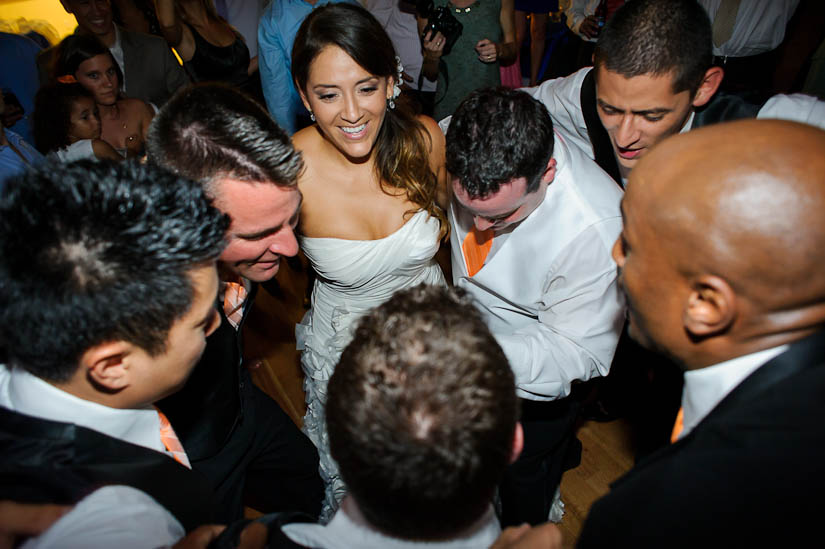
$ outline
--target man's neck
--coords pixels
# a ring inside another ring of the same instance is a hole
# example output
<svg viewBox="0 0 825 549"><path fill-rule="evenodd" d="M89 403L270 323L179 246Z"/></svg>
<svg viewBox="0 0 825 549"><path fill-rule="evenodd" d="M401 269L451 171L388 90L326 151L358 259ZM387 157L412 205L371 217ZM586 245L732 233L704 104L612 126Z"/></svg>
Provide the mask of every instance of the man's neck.
<svg viewBox="0 0 825 549"><path fill-rule="evenodd" d="M104 34L93 34L102 44L108 48L114 47L116 40L116 32L115 25L116 24L112 23L110 31ZM79 34L90 34L86 30L79 27Z"/></svg>

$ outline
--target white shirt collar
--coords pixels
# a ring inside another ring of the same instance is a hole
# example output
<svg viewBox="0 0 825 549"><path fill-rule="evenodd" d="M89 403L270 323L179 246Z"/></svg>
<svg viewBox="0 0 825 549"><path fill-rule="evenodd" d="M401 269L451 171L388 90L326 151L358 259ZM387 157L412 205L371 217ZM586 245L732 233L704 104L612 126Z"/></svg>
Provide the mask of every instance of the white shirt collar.
<svg viewBox="0 0 825 549"><path fill-rule="evenodd" d="M5 365L0 365L0 405L19 413L47 420L75 424L104 434L114 438L161 452L167 453L160 437L160 424L157 412L154 408L140 409L117 409L79 398L66 392L19 368L10 368Z"/></svg>
<svg viewBox="0 0 825 549"><path fill-rule="evenodd" d="M123 49L122 50L121 34L118 26L113 23L115 30L115 40L113 45L109 49L116 62L120 66L122 77L122 82L120 82L121 89L125 91L126 89L126 78L127 78L125 69Z"/></svg>
<svg viewBox="0 0 825 549"><path fill-rule="evenodd" d="M450 540L427 542L408 540L391 537L357 522L340 507L328 525L304 523L295 523L284 526L283 531L291 540L313 547L335 548L360 547L364 549L412 549L418 547L427 547L447 549L458 549L482 547L488 547L500 536L501 528L491 505L481 518L462 534Z"/></svg>
<svg viewBox="0 0 825 549"><path fill-rule="evenodd" d="M679 437L684 437L699 423L737 386L747 377L761 366L786 350L789 345L783 345L739 357L708 367L685 372L682 400L683 414L683 429Z"/></svg>

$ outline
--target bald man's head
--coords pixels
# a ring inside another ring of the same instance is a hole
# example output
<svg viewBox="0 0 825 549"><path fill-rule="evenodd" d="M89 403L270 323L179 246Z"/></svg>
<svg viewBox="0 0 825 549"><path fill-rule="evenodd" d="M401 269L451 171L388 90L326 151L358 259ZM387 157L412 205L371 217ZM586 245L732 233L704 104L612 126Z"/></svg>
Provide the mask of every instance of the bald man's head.
<svg viewBox="0 0 825 549"><path fill-rule="evenodd" d="M825 261L825 131L792 122L751 120L708 127L670 138L655 149L633 170L623 204L625 227L613 254L622 271L621 281L628 298L632 334L644 344L664 351L692 369L804 337L825 324L825 277L820 274Z"/></svg>

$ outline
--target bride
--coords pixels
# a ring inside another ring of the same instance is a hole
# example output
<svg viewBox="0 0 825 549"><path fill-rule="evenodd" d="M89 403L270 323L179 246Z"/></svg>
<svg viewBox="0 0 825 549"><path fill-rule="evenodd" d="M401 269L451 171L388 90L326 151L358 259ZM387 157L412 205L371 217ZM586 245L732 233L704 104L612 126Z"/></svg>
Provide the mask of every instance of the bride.
<svg viewBox="0 0 825 549"><path fill-rule="evenodd" d="M345 490L329 452L324 417L327 381L361 314L386 300L397 290L422 283L445 284L443 274L433 258L449 225L435 198L446 198L447 180L444 137L434 120L412 114L396 99L400 91L400 66L391 41L379 23L363 8L349 4L332 4L315 9L303 23L296 37L292 54L293 75L302 100L316 123L294 135L294 145L303 153L306 169L297 182L303 195L299 230L301 247L317 273L311 308L296 331L304 373L308 410L304 420L304 430L318 448L327 491L322 520L330 518Z"/></svg>

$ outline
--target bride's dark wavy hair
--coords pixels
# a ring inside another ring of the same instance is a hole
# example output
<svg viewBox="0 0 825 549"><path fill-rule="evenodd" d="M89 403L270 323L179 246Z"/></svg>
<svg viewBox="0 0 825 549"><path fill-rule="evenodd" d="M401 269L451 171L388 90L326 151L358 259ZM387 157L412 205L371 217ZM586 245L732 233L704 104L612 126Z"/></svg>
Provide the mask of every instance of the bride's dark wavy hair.
<svg viewBox="0 0 825 549"><path fill-rule="evenodd" d="M398 79L396 55L392 42L379 22L365 9L357 5L340 3L326 5L313 10L302 24L295 38L292 53L292 72L297 88L305 91L311 64L324 48L331 45L337 46L346 53L359 65L372 75ZM394 195L393 189L402 190L409 201L417 205L441 222L441 236L446 235L448 224L444 213L435 203L438 186L437 178L430 168L428 160L431 141L429 135L406 102L396 100L396 108L387 110L375 144L375 169L385 193Z"/></svg>

